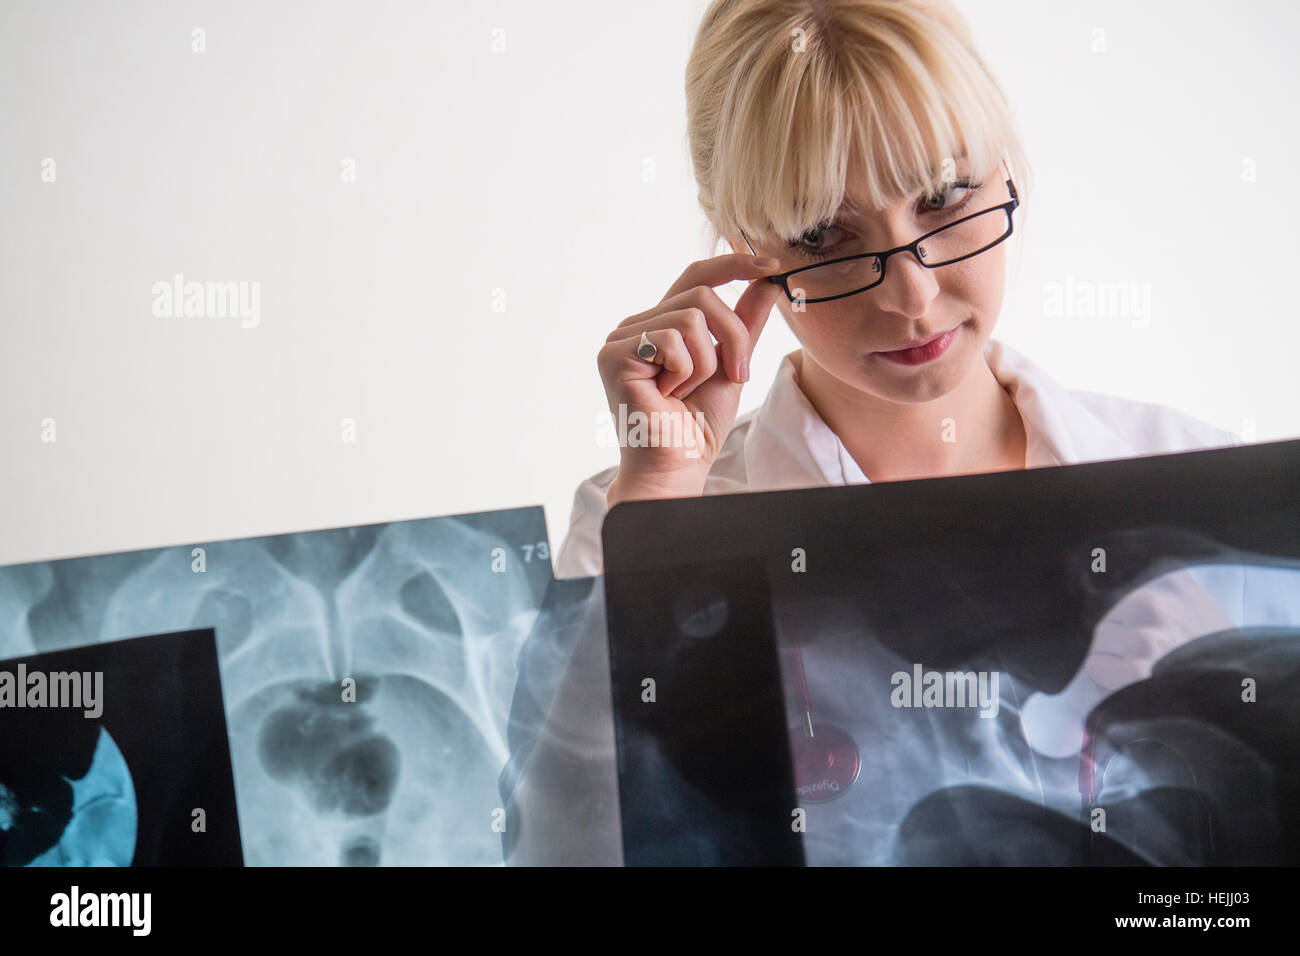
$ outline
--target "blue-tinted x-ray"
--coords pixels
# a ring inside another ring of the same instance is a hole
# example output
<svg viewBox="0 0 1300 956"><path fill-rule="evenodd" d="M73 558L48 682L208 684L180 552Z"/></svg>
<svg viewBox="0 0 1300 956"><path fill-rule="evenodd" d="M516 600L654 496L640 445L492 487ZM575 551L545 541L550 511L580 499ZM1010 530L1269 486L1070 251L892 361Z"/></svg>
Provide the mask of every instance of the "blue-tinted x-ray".
<svg viewBox="0 0 1300 956"><path fill-rule="evenodd" d="M541 507L200 544L0 568L0 657L170 629L215 628L245 862L250 865L501 864L505 816L496 783L508 757L507 722L520 646L533 628L553 575Z"/></svg>
<svg viewBox="0 0 1300 956"><path fill-rule="evenodd" d="M498 782L503 806L506 810L508 825L502 833L502 850L506 863L518 863L517 851L525 823L518 804L519 788L556 701L584 627L598 627L603 635L603 595L599 576L554 580L547 592L540 614L518 657L518 677L509 714L508 739L510 756ZM584 825L591 827L589 806L579 800L570 801L565 789L550 782L552 797L565 805L562 812L582 817ZM566 775L565 784L581 792L585 781L579 775ZM531 821L531 828L550 826L544 818ZM596 795L588 792L581 799ZM530 832L529 839L539 836Z"/></svg>
<svg viewBox="0 0 1300 956"><path fill-rule="evenodd" d="M213 630L200 630L144 636L0 661L0 679L9 690L0 699L0 866L239 865L242 855ZM55 686L78 687L71 704L68 691L54 693ZM93 682L93 706L88 709L84 688ZM50 693L30 693L44 683Z"/></svg>
<svg viewBox="0 0 1300 956"><path fill-rule="evenodd" d="M35 858L31 866L129 866L134 856L137 826L137 806L130 774L120 750L106 730L101 728L91 768L83 778L67 782L72 792L71 816L55 846Z"/></svg>
<svg viewBox="0 0 1300 956"><path fill-rule="evenodd" d="M90 769L81 778L50 780L43 788L12 763L4 769L9 780L0 779L0 838L5 849L3 865L59 866L129 866L135 851L137 811L133 784L123 756L107 731L101 728Z"/></svg>

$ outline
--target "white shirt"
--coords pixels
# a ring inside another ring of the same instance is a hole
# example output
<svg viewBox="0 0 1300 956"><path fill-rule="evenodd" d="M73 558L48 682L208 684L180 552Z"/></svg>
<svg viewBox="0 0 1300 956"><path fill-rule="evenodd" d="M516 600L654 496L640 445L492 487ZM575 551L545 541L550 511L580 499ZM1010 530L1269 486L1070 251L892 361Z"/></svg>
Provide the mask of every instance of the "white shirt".
<svg viewBox="0 0 1300 956"><path fill-rule="evenodd" d="M1135 457L1241 444L1239 437L1164 406L1085 391L1066 391L1032 360L991 338L983 351L994 377L1008 390L1021 414L1027 437L1026 468ZM870 483L836 434L827 426L800 388L792 352L784 358L763 405L737 418L707 477L703 495ZM606 511L606 493L618 470L614 465L583 481L576 491L568 534L557 554L555 577L595 576L604 572L600 533Z"/></svg>

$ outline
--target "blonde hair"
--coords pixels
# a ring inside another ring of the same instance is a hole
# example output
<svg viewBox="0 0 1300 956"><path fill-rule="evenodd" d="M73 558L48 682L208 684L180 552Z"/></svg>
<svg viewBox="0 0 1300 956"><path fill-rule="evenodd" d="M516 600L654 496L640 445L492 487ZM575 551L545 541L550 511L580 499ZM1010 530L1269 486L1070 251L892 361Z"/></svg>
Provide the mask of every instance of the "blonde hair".
<svg viewBox="0 0 1300 956"><path fill-rule="evenodd" d="M702 19L686 70L687 133L699 200L711 224L713 245L741 231L748 237L776 235L788 241L832 220L841 206L878 211L921 192L938 193L952 176L951 162L965 154L974 182L1001 184L1005 161L1023 204L1029 193L1030 170L1004 93L975 48L968 23L947 0L713 0ZM846 179L858 169L867 193L846 203Z"/></svg>

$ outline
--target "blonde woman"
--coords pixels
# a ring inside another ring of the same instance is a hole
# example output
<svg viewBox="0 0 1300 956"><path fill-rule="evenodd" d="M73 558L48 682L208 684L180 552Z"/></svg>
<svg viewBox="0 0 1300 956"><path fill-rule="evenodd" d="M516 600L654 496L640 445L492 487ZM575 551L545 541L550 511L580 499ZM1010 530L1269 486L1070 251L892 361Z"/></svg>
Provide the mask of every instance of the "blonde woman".
<svg viewBox="0 0 1300 956"><path fill-rule="evenodd" d="M1031 203L1030 174L1007 100L976 50L961 14L941 0L714 0L703 17L688 65L686 83L690 147L701 203L716 232L734 251L687 266L658 304L617 324L598 353L598 365L615 420L655 415L686 430L675 442L627 442L618 463L581 483L570 528L556 559L558 577L602 574L600 523L617 501L902 480L1113 459L1238 443L1234 436L1157 405L1062 389L1033 362L992 338L1003 301L1007 251ZM621 849L607 651L597 587L590 618L512 801L521 815L512 863L620 863ZM1195 634L1154 634L1129 628L1094 655L1082 713L1107 690L1150 673L1150 659ZM784 359L762 407L736 418L752 355L774 305L802 345ZM1185 577L1149 598L1202 608L1196 625L1231 626L1212 599ZM733 310L712 290L737 278L750 283ZM1057 727L1078 721L1077 707L1052 715ZM1117 655L1133 662L1119 677L1105 668Z"/></svg>
<svg viewBox="0 0 1300 956"><path fill-rule="evenodd" d="M908 0L719 0L705 14L686 70L688 134L700 202L718 238L726 238L735 252L690 264L658 304L617 324L597 356L614 420L676 422L686 433L674 442L628 441L617 464L584 481L576 492L570 530L557 555L556 576L595 575L602 571L600 528L605 514L617 501L901 480L1122 458L1237 443L1235 437L1163 406L1062 389L1035 363L993 338L1003 301L1008 248L1031 205L1031 176L1007 100L973 45L967 23L947 2ZM783 360L764 405L735 420L749 362L774 304L802 346ZM740 278L751 283L733 310L712 290Z"/></svg>

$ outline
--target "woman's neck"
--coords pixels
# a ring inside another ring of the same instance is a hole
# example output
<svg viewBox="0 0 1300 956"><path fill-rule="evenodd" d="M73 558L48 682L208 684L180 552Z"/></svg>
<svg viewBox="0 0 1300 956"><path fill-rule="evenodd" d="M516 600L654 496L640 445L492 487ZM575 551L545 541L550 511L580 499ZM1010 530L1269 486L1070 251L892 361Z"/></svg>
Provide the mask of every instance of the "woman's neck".
<svg viewBox="0 0 1300 956"><path fill-rule="evenodd" d="M982 356L957 388L934 401L915 403L889 402L861 392L834 378L799 349L793 356L797 381L807 398L872 483L1025 468L1027 438L1022 418L1012 396L999 382Z"/></svg>

